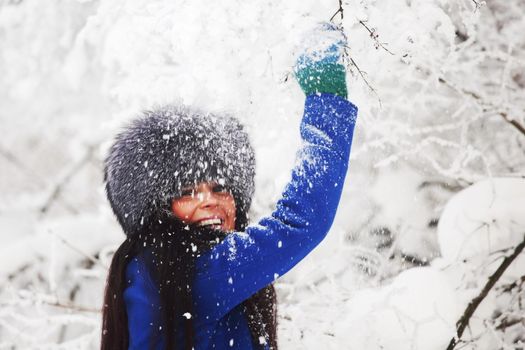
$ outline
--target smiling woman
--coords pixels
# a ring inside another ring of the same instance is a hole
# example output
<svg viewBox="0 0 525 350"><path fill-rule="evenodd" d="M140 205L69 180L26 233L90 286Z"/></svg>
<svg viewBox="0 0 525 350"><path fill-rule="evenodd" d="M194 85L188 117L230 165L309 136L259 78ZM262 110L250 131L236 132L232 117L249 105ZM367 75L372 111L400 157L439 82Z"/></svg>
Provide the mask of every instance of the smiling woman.
<svg viewBox="0 0 525 350"><path fill-rule="evenodd" d="M217 116L174 106L166 106L149 112L135 120L119 134L106 160L106 188L109 201L128 238L115 254L109 273L106 291L103 326L102 349L205 349L209 347L241 349L260 348L263 341L267 348L276 348L276 323L275 292L270 280L242 298L221 317L215 318L210 310L204 315L197 315L212 299L209 295L225 288L220 285L206 287L197 292L195 280L200 270L205 271L203 258L222 242L230 242L230 231L245 231L248 221L248 212L253 194L255 169L254 151L242 126L236 119L225 116ZM228 268L215 276L228 285ZM215 301L215 309L222 304ZM232 338L235 346L228 346Z"/></svg>
<svg viewBox="0 0 525 350"><path fill-rule="evenodd" d="M276 297L273 282L292 268L321 242L333 222L345 179L357 112L357 108L346 99L345 69L339 63L345 37L332 26L324 26L324 44L309 53L313 56L298 62L296 76L301 87L307 96L300 130L304 143L290 180L272 214L260 220L256 225L248 226L248 214L254 190L255 158L248 136L237 119L168 106L149 112L133 121L117 138L106 160L105 175L107 196L115 214L128 238L118 249L112 261L106 288L103 318L102 350L147 349L203 349L277 350Z"/></svg>
<svg viewBox="0 0 525 350"><path fill-rule="evenodd" d="M171 207L174 215L185 223L191 224L195 224L199 227L208 227L225 231L231 231L235 229L236 211L234 196L226 188L226 187L215 182L201 183L194 187L183 188L180 197L173 199Z"/></svg>

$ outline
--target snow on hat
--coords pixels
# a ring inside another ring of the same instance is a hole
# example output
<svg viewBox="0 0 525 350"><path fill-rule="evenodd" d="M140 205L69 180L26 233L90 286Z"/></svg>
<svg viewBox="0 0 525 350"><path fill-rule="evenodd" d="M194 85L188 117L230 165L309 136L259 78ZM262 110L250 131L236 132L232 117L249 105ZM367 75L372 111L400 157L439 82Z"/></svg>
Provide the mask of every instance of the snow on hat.
<svg viewBox="0 0 525 350"><path fill-rule="evenodd" d="M105 161L105 173L104 177L108 199L115 214L125 233L130 235L135 233L156 218L161 217L162 211L170 210L171 200L180 195L182 188L203 182L216 181L230 190L235 198L238 215L248 212L254 190L255 160L254 153L247 134L239 121L232 117L207 114L181 107L169 105L147 112L135 119L118 135Z"/></svg>

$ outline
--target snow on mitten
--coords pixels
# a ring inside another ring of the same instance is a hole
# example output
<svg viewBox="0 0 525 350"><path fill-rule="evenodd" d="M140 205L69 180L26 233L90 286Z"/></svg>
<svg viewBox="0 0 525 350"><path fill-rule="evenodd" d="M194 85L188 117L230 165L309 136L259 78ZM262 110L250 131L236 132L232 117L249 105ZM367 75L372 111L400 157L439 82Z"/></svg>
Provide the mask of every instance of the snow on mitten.
<svg viewBox="0 0 525 350"><path fill-rule="evenodd" d="M323 23L320 27L312 32L304 38L303 43L304 48L298 59L294 68L295 75L298 82L306 96L319 93L331 93L345 98L347 97L346 76L345 68L342 62L343 49L346 44L346 40L341 30L329 23Z"/></svg>

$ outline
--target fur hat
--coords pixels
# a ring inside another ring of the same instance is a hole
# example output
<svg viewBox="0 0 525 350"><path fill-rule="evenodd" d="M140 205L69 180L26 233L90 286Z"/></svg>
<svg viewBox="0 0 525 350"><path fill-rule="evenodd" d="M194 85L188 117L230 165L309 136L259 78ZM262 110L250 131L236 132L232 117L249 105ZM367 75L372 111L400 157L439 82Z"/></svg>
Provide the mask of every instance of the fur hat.
<svg viewBox="0 0 525 350"><path fill-rule="evenodd" d="M201 182L215 181L223 185L231 191L236 201L237 213L248 213L254 189L255 161L254 152L243 126L233 117L208 114L176 106L165 106L154 110L145 112L131 123L118 135L105 161L105 173L104 177L108 199L114 212L124 231L128 235L136 233L157 218L163 217L170 208L171 200L180 195L181 189L187 186L193 186Z"/></svg>

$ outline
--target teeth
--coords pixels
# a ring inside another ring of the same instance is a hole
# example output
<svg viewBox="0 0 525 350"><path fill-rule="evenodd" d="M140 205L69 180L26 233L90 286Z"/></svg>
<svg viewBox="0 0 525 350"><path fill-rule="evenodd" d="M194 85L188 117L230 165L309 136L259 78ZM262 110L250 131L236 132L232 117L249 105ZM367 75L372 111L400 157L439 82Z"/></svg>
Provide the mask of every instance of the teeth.
<svg viewBox="0 0 525 350"><path fill-rule="evenodd" d="M222 222L221 219L215 218L217 219L210 219L204 220L198 223L197 226L202 227L200 226L217 225L221 225Z"/></svg>

